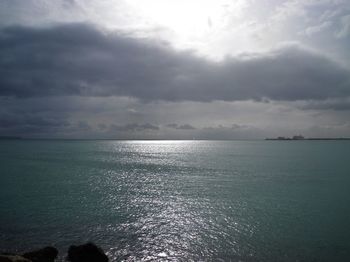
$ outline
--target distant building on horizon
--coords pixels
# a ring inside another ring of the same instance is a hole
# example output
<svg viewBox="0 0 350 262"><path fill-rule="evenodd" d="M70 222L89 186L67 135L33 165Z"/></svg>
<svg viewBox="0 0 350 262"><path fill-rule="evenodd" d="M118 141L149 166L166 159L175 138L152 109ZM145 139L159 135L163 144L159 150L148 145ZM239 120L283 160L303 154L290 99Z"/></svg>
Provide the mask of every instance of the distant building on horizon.
<svg viewBox="0 0 350 262"><path fill-rule="evenodd" d="M306 138L304 136L300 135L294 135L294 136L290 138L291 137L278 136L280 137L274 138L267 138L264 140L305 140Z"/></svg>

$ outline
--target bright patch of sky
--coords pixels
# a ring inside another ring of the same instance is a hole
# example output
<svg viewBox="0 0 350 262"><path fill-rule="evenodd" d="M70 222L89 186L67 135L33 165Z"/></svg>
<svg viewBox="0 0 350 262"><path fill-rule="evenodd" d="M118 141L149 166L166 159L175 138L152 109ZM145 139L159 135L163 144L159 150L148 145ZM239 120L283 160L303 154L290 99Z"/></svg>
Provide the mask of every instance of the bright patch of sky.
<svg viewBox="0 0 350 262"><path fill-rule="evenodd" d="M346 0L292 0L288 1L278 0L267 1L255 0L126 0L67 0L61 1L35 0L5 0L0 5L2 11L0 20L2 25L15 24L36 25L43 26L54 23L75 22L86 22L99 25L104 28L115 29L134 36L150 38L168 42L174 47L182 49L191 49L202 55L216 59L221 59L228 55L235 55L247 52L262 52L288 42L295 42L325 52L329 55L348 64L350 56L347 47L350 43L349 39L350 29L350 2Z"/></svg>

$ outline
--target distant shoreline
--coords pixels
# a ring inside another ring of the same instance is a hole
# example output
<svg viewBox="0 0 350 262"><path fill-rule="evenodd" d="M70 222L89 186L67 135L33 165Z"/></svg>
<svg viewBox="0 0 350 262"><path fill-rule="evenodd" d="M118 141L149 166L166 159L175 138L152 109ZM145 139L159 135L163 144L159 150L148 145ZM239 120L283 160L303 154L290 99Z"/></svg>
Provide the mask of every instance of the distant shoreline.
<svg viewBox="0 0 350 262"><path fill-rule="evenodd" d="M298 141L311 140L315 141L315 140L319 141L326 140L350 140L350 138L305 138L301 139L285 138L267 138L264 140L273 141Z"/></svg>

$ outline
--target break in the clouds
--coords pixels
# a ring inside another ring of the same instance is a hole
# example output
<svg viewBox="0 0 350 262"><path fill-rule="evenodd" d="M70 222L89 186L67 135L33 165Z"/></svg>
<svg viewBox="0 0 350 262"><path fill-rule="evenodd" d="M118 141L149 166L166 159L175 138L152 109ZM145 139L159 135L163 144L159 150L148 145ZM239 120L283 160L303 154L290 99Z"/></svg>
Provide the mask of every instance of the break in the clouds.
<svg viewBox="0 0 350 262"><path fill-rule="evenodd" d="M349 20L350 7L347 1L312 1L252 1L165 1L151 0L139 2L135 0L125 1L110 0L101 2L86 0L64 1L3 1L0 6L0 135L12 134L33 137L139 138L228 139L261 138L266 136L302 134L310 136L350 136L349 112L350 104Z"/></svg>

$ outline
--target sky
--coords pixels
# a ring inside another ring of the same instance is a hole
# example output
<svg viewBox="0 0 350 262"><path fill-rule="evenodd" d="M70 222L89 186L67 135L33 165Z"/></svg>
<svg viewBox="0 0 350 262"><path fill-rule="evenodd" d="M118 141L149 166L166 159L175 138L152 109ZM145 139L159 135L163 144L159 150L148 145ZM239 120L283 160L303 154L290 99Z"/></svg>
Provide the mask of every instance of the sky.
<svg viewBox="0 0 350 262"><path fill-rule="evenodd" d="M267 137L302 135L306 137L350 137L350 1L345 0L89 0L1 0L0 5L0 136L12 135L31 138L144 139L261 139Z"/></svg>

